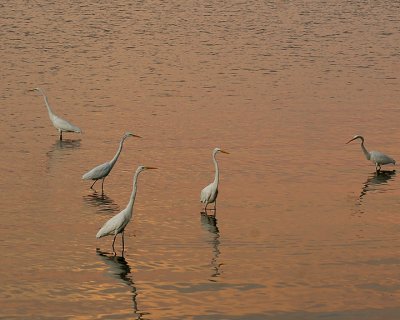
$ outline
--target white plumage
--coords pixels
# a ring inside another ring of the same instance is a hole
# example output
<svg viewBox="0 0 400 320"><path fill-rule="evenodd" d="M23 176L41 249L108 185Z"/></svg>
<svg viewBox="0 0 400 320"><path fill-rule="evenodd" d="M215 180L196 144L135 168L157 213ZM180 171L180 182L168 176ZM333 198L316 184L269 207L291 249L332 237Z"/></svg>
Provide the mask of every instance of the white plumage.
<svg viewBox="0 0 400 320"><path fill-rule="evenodd" d="M209 203L214 203L214 211L216 208L216 201L218 194L219 173L219 169L217 160L216 159L216 154L219 152L229 154L229 152L224 151L219 148L215 148L213 151L212 156L215 167L215 176L214 181L204 188L201 192L200 197L200 201L205 204L205 206L204 210L206 211Z"/></svg>
<svg viewBox="0 0 400 320"><path fill-rule="evenodd" d="M80 128L54 114L51 108L46 95L42 89L40 88L34 88L33 91L38 91L43 97L48 111L49 117L52 122L53 126L59 131L60 136L59 136L61 141L62 139L62 133L65 132L73 132L80 133L82 132Z"/></svg>
<svg viewBox="0 0 400 320"><path fill-rule="evenodd" d="M120 141L119 147L113 159L95 167L83 175L82 178L84 180L94 180L94 182L91 187L92 189L97 180L102 179L102 191L103 189L104 179L106 178L111 171L113 167L117 161L120 154L122 150L123 142L124 144L125 139L131 136L140 138L140 136L133 134L129 132L126 132L123 136Z"/></svg>
<svg viewBox="0 0 400 320"><path fill-rule="evenodd" d="M354 140L359 139L361 140L361 147L366 159L372 161L375 165L376 170L378 171L381 169L381 165L391 164L395 164L396 162L395 160L388 156L378 151L371 151L369 152L364 145L364 140L363 136L359 135L357 135L347 142L347 144Z"/></svg>
<svg viewBox="0 0 400 320"><path fill-rule="evenodd" d="M106 222L101 229L97 232L96 238L99 238L110 235L114 235L112 246L114 252L114 245L116 237L119 233L122 233L122 243L124 249L124 230L127 225L130 221L132 217L133 211L133 207L136 195L137 187L137 180L138 176L142 171L150 169L158 169L154 167L139 166L136 171L133 180L133 189L127 207Z"/></svg>

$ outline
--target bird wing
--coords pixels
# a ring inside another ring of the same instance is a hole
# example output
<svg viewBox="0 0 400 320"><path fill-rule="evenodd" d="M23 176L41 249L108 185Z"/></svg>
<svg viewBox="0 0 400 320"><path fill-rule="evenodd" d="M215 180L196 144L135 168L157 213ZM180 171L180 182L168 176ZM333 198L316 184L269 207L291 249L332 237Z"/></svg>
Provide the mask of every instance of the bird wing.
<svg viewBox="0 0 400 320"><path fill-rule="evenodd" d="M129 221L126 217L125 213L126 209L125 209L107 221L103 226L98 232L96 236L96 238L100 238L109 235L113 235L117 234L123 230Z"/></svg>
<svg viewBox="0 0 400 320"><path fill-rule="evenodd" d="M58 129L64 131L71 132L75 132L80 133L81 131L81 129L80 128L61 118L55 115L53 115L52 120L54 126Z"/></svg>
<svg viewBox="0 0 400 320"><path fill-rule="evenodd" d="M82 179L85 180L91 180L100 179L108 175L111 169L111 165L110 162L107 162L97 166L86 173L82 176Z"/></svg>
<svg viewBox="0 0 400 320"><path fill-rule="evenodd" d="M382 164L383 165L392 163L395 164L395 160L388 156L378 151L371 151L370 153L372 161L378 164Z"/></svg>
<svg viewBox="0 0 400 320"><path fill-rule="evenodd" d="M212 183L202 189L200 196L200 201L203 203L209 203L214 201L217 193L218 192L216 187L215 187L214 183Z"/></svg>

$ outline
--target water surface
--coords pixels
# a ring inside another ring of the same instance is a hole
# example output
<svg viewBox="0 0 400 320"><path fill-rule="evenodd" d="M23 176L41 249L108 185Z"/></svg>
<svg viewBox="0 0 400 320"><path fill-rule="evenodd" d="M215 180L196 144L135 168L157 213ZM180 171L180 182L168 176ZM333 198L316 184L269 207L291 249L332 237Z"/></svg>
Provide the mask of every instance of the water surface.
<svg viewBox="0 0 400 320"><path fill-rule="evenodd" d="M1 5L0 23L2 80L0 86L1 209L0 319L398 319L400 314L399 201L400 188L396 167L387 167L379 175L365 159L357 143L344 144L357 133L365 136L367 148L381 150L400 162L399 139L400 9L394 1L357 2L243 1L98 2L82 1L78 3L13 1ZM126 250L122 258L118 237L116 257L111 252L112 237L95 240L95 234L105 221L125 207L131 192L133 174L139 163L160 168L140 174L134 218L125 231ZM88 181L81 181L82 173L113 157L125 130L141 135L143 139L127 139L119 160L105 183L105 195L101 195L100 183L93 192ZM221 172L217 217L202 216L199 191L213 179L212 149L218 146L231 153L218 155ZM55 112L83 129L83 135L66 133L62 142L49 121L42 97L28 90L36 86L45 89Z"/></svg>

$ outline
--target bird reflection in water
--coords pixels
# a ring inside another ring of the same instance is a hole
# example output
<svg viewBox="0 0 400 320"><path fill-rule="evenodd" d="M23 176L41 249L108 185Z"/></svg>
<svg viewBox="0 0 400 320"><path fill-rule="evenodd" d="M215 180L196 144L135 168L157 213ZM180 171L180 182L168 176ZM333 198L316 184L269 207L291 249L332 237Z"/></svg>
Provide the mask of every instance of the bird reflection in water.
<svg viewBox="0 0 400 320"><path fill-rule="evenodd" d="M212 266L213 270L210 281L216 282L216 278L220 276L221 272L220 268L224 264L218 262L218 258L220 254L219 246L220 242L219 238L220 238L219 230L217 224L217 219L215 215L209 215L205 212L201 212L201 223L203 228L209 232L210 238L210 242L213 250L213 254L210 265Z"/></svg>
<svg viewBox="0 0 400 320"><path fill-rule="evenodd" d="M120 209L118 205L109 197L104 193L99 193L96 191L92 193L84 196L83 195L83 200L90 206L98 208L100 212L105 213L114 213L119 211Z"/></svg>
<svg viewBox="0 0 400 320"><path fill-rule="evenodd" d="M368 178L364 183L360 194L358 200L358 205L361 205L364 197L365 197L368 192L373 191L371 192L378 191L379 191L379 186L387 184L389 180L393 178L396 174L396 170L387 171L381 170L370 174Z"/></svg>
<svg viewBox="0 0 400 320"><path fill-rule="evenodd" d="M109 268L109 272L112 276L118 280L122 280L126 284L129 286L132 294L133 308L135 319L144 319L143 316L148 313L139 311L137 301L137 289L132 278L131 268L126 260L123 256L116 256L116 255L101 251L97 248L96 253Z"/></svg>
<svg viewBox="0 0 400 320"><path fill-rule="evenodd" d="M79 149L81 145L81 139L74 140L70 139L67 139L63 140L58 140L53 144L52 145L50 149L46 154L48 158L48 162L47 169L50 170L53 164L57 163L58 162L71 154L69 151L71 151L75 149Z"/></svg>
<svg viewBox="0 0 400 320"><path fill-rule="evenodd" d="M81 139L75 139L77 140L69 139L65 139L63 140L58 140L53 144L51 148L47 153L48 155L53 152L60 150L75 149L80 147L81 143Z"/></svg>

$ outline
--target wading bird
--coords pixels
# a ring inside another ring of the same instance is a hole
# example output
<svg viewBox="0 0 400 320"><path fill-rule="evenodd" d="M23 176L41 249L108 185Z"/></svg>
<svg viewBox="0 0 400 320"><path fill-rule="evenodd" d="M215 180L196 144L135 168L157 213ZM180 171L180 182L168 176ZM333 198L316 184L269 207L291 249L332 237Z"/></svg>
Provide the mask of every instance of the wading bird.
<svg viewBox="0 0 400 320"><path fill-rule="evenodd" d="M59 132L59 139L62 140L62 133L65 132L72 132L81 133L81 129L80 128L61 118L54 114L51 108L46 95L42 89L40 88L35 88L30 91L37 91L43 96L45 104L47 108L50 120L51 120L53 125Z"/></svg>
<svg viewBox="0 0 400 320"><path fill-rule="evenodd" d="M90 188L93 188L94 184L98 181L96 180L102 179L102 192L103 190L103 186L105 178L106 178L111 171L113 167L117 161L122 149L125 139L131 136L141 138L141 137L132 133L128 132L126 132L121 139L118 150L117 151L114 157L111 161L109 161L97 166L86 173L82 176L83 181L84 180L94 180L94 181Z"/></svg>
<svg viewBox="0 0 400 320"><path fill-rule="evenodd" d="M229 154L229 152L224 151L219 148L215 148L212 154L213 160L215 167L215 177L213 182L204 188L201 192L200 197L200 201L205 204L205 209L204 207L205 212L206 212L208 204L210 203L214 203L214 212L216 209L216 201L218 193L219 173L219 169L218 164L216 158L216 154L219 152L227 154Z"/></svg>
<svg viewBox="0 0 400 320"><path fill-rule="evenodd" d="M361 148L367 160L368 160L372 161L375 165L375 167L376 171L380 171L381 167L381 165L391 164L395 164L396 162L395 160L388 156L378 151L370 151L370 152L365 148L364 144L364 140L363 136L359 135L357 135L347 142L347 144L354 140L359 139L361 140Z"/></svg>
<svg viewBox="0 0 400 320"><path fill-rule="evenodd" d="M158 169L154 167L139 166L136 171L134 175L133 182L133 189L130 198L129 202L126 208L110 219L109 219L97 233L96 238L100 238L109 235L114 235L113 243L112 244L113 252L115 252L114 246L116 237L120 233L122 233L122 246L124 251L124 230L127 225L132 218L133 208L137 190L137 180L138 176L142 171L150 169Z"/></svg>

